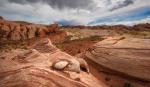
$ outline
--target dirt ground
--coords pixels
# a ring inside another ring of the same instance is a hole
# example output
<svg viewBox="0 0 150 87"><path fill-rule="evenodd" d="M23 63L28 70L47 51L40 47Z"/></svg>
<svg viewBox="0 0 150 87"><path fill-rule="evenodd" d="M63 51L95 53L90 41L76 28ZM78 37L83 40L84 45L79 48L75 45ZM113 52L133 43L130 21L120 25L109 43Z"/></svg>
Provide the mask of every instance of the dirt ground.
<svg viewBox="0 0 150 87"><path fill-rule="evenodd" d="M59 48L63 51L64 51L69 54L71 55L75 55L79 53L83 52L90 47L95 43L98 41L78 41L76 42L64 43L60 45L60 44L56 46Z"/></svg>

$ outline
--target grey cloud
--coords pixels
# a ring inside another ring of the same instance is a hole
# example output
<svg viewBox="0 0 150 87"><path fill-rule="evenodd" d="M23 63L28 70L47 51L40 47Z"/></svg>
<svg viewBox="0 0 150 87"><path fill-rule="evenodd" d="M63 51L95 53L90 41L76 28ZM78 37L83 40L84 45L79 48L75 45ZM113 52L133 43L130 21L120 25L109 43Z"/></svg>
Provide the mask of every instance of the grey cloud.
<svg viewBox="0 0 150 87"><path fill-rule="evenodd" d="M121 3L118 3L118 5L113 7L113 8L110 9L110 11L113 11L117 9L125 7L134 3L134 1L132 0L126 0Z"/></svg>
<svg viewBox="0 0 150 87"><path fill-rule="evenodd" d="M8 4L7 0L0 0L0 7L3 7L7 2Z"/></svg>
<svg viewBox="0 0 150 87"><path fill-rule="evenodd" d="M49 5L53 8L62 9L68 8L71 9L69 8L74 9L86 9L90 10L94 8L95 4L93 0L9 0L9 2L11 2L21 4L26 4L35 3L39 2L48 4Z"/></svg>
<svg viewBox="0 0 150 87"><path fill-rule="evenodd" d="M16 3L24 4L28 2L25 0L8 0L9 2Z"/></svg>
<svg viewBox="0 0 150 87"><path fill-rule="evenodd" d="M94 2L91 0L47 0L50 2L48 2L52 7L56 7L60 9L68 7L71 8L79 8L88 9L92 9L93 5L94 7Z"/></svg>

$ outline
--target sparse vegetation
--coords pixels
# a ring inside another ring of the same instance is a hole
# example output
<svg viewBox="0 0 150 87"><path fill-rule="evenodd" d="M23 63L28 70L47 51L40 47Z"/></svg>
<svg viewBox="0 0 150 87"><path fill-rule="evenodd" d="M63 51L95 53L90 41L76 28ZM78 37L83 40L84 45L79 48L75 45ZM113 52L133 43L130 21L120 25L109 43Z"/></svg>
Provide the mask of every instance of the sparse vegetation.
<svg viewBox="0 0 150 87"><path fill-rule="evenodd" d="M86 41L84 40L91 41L100 41L104 39L105 38L103 38L99 36L91 36L89 37L81 38L73 40L69 40L71 39L68 40L68 39L65 41L62 43L67 43L79 41ZM69 38L69 37L68 36L68 38Z"/></svg>
<svg viewBox="0 0 150 87"><path fill-rule="evenodd" d="M2 50L9 50L19 48L23 49L27 49L27 42L23 41L12 41L6 40L8 41L4 40L2 41L1 39L0 44L0 52L2 52Z"/></svg>

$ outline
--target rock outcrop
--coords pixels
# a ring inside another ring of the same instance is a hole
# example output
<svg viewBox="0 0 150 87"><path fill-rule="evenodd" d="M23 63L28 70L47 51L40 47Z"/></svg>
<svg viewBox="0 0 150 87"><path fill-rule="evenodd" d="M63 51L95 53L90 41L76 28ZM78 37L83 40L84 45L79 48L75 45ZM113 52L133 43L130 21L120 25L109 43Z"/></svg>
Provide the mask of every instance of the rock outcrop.
<svg viewBox="0 0 150 87"><path fill-rule="evenodd" d="M62 43L62 42L66 41L66 37L68 36L66 33L66 31L57 31L56 33L52 33L47 36L50 38L50 39L52 43Z"/></svg>
<svg viewBox="0 0 150 87"><path fill-rule="evenodd" d="M82 55L83 57L83 55L87 58L104 67L119 73L121 73L130 77L136 78L143 81L150 81L150 74L149 76L150 70L150 40L148 39L129 38L121 37L115 37L113 38L111 37L107 39L94 45L94 46Z"/></svg>
<svg viewBox="0 0 150 87"><path fill-rule="evenodd" d="M50 40L45 39L40 41L39 40L38 44L31 46L30 49L26 50L19 49L13 50L6 52L1 53L0 56L0 87L108 87L101 82L96 79L93 75L81 70L80 67L80 63L76 58L69 55L59 50L54 46L50 43ZM78 68L80 72L76 72L76 68ZM60 60L58 61L56 63L56 60ZM66 67L67 69L62 69ZM45 49L43 49L44 46ZM58 69L59 67L59 71Z"/></svg>
<svg viewBox="0 0 150 87"><path fill-rule="evenodd" d="M57 32L59 27L58 24L53 24L48 26L44 25L35 24L27 23L21 23L9 21L3 20L5 19L0 19L0 38L3 38L9 40L23 40L32 38L37 37L44 37L49 34L51 33L55 33Z"/></svg>

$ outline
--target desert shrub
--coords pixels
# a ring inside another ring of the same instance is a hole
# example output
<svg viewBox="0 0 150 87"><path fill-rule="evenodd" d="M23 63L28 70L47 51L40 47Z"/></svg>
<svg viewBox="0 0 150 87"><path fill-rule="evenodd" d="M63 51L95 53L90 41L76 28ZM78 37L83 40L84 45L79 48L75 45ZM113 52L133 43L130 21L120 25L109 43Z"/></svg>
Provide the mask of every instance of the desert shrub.
<svg viewBox="0 0 150 87"><path fill-rule="evenodd" d="M134 30L130 32L130 34L135 35L139 35L139 32Z"/></svg>
<svg viewBox="0 0 150 87"><path fill-rule="evenodd" d="M89 40L95 41L97 40L101 40L105 39L100 36L95 36L97 35L89 37Z"/></svg>
<svg viewBox="0 0 150 87"><path fill-rule="evenodd" d="M85 41L83 40L94 41L100 41L104 40L104 38L100 36L94 35L96 36L85 37L87 38L81 38L73 40L69 39L73 36L68 36L67 39L62 43L67 43L79 41Z"/></svg>

